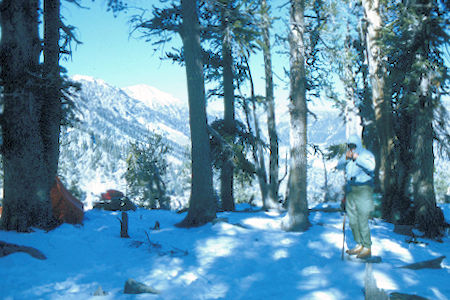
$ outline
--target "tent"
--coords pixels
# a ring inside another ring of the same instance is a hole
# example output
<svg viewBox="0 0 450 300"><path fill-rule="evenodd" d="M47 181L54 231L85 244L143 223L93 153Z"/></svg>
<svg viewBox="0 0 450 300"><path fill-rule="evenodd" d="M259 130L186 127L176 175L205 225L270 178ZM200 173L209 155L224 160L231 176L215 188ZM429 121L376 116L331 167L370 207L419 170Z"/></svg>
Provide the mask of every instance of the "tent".
<svg viewBox="0 0 450 300"><path fill-rule="evenodd" d="M73 224L82 224L83 219L84 215L83 207L83 203L74 197L64 186L58 177L56 177L55 183L52 188L50 194L51 199L52 203L53 214L56 219L62 222ZM0 218L2 214L2 206L0 206Z"/></svg>
<svg viewBox="0 0 450 300"><path fill-rule="evenodd" d="M50 194L52 203L53 213L55 218L62 222L73 224L81 224L83 220L84 214L83 207L83 203L73 196L64 186L58 177L56 177L55 183L51 190Z"/></svg>

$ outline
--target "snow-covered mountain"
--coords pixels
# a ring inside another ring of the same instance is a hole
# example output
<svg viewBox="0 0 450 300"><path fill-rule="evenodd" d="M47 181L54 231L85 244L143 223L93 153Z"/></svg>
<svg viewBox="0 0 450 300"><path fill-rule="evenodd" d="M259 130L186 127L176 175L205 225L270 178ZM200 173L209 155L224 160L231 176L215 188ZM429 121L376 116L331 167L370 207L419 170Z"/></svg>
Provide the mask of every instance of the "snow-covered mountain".
<svg viewBox="0 0 450 300"><path fill-rule="evenodd" d="M130 142L137 141L144 141L151 131L162 135L173 150L172 158L168 158L172 164L170 171L173 182L169 183L172 192L187 198L189 191L184 191L190 187L181 185L179 180L182 172L186 176L183 164L187 161L190 140L189 127L188 104L166 93L148 85L137 85L121 89L110 85L102 80L86 76L76 75L72 79L81 85L81 89L74 99L80 121L74 127L63 129L61 140L60 175L68 187L80 191L79 197L85 201L87 207L107 189L114 188L126 192L126 185L123 175L126 169L126 159ZM309 125L309 139L311 143L323 146L344 141L345 131L336 111L328 109L315 110L318 119L310 118ZM286 103L280 102L277 108L278 129L280 140L281 156L284 160L289 144L289 117ZM320 194L323 180L323 167L320 157L312 157L310 171L311 191L315 198ZM210 122L220 117L221 103L216 103L208 107ZM265 116L261 115L261 127L265 128Z"/></svg>
<svg viewBox="0 0 450 300"><path fill-rule="evenodd" d="M76 75L72 79L81 85L81 89L73 100L76 104L79 121L73 128L64 128L61 137L61 152L59 173L68 187L80 191L79 197L85 200L88 207L99 197L100 193L112 188L126 192L126 185L123 175L126 169L126 159L130 143L136 141L145 141L151 132L161 134L173 151L169 159L172 165L171 172L178 172L186 158L186 153L189 148L189 129L187 104L166 93L160 91L152 87L141 85L122 89L112 86L101 80L86 76Z"/></svg>

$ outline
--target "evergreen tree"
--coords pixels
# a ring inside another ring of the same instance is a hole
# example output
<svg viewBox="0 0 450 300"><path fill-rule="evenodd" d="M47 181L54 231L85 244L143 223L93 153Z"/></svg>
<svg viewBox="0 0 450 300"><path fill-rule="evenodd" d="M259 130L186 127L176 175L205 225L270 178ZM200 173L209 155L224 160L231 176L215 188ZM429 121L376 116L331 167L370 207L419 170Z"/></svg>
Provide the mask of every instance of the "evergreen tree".
<svg viewBox="0 0 450 300"><path fill-rule="evenodd" d="M204 53L200 42L201 28L199 18L199 6L196 0L183 0L180 5L172 3L167 8L160 8L154 7L152 19L147 19L142 15L135 15L130 19L135 29L143 33L143 37L157 45L161 45L173 38L173 34L179 34L183 43L183 48L179 51L179 55L172 53L167 53L168 57L176 61L181 61L185 63L188 87L189 118L191 133L191 155L192 159L191 186L191 194L189 202L189 211L187 217L178 225L185 227L197 226L205 224L216 217L216 204L212 182L211 156L206 116L206 100L203 63Z"/></svg>
<svg viewBox="0 0 450 300"><path fill-rule="evenodd" d="M148 208L155 208L170 209L170 199L167 194L165 180L167 172L168 164L166 157L170 150L167 144L164 143L162 136L152 133L144 143L140 142L131 143L129 153L126 161L127 165L127 170L124 175L128 187L127 194L134 202L140 206Z"/></svg>
<svg viewBox="0 0 450 300"><path fill-rule="evenodd" d="M380 36L380 32L383 25L383 21L381 13L382 5L379 0L361 0L364 8L365 19L367 23L366 40L367 54L372 95L372 100L375 111L375 122L377 129L380 146L380 163L379 174L383 196L383 215L385 219L392 220L400 218L399 214L404 210L395 200L399 194L398 187L394 173L394 160L396 156L394 144L396 143L393 124L393 117L392 106L386 84L386 78L387 74L384 62L386 58L380 46L377 42Z"/></svg>
<svg viewBox="0 0 450 300"><path fill-rule="evenodd" d="M188 214L184 220L178 225L183 226L198 226L210 221L215 218L216 212L214 192L212 184L212 175L209 138L207 129L206 110L206 102L204 80L202 54L202 50L200 42L200 31L197 10L197 0L181 0L181 6L182 24L180 25L179 32L183 42L185 57L187 81L188 81L189 111L191 135L192 171L191 194Z"/></svg>
<svg viewBox="0 0 450 300"><path fill-rule="evenodd" d="M305 0L291 0L290 19L290 35L289 39L290 47L290 115L291 119L290 124L290 148L288 190L287 200L288 212L283 222L283 228L286 230L299 231L305 231L310 225L308 218L307 185L307 115L306 92L306 72L305 67L306 47L304 38L306 29L305 18Z"/></svg>
<svg viewBox="0 0 450 300"><path fill-rule="evenodd" d="M264 58L265 80L265 101L267 108L267 125L269 140L269 148L270 152L269 161L269 196L268 201L264 205L265 207L274 208L278 206L279 174L279 156L278 137L276 127L274 90L273 81L270 35L271 21L269 12L270 8L266 0L261 0L261 15L262 45L262 49Z"/></svg>
<svg viewBox="0 0 450 300"><path fill-rule="evenodd" d="M38 29L39 19L39 0L12 0L0 2L2 36L0 52L1 61L1 82L3 89L4 108L1 122L3 142L2 148L4 177L4 194L2 224L6 230L26 231L32 226L47 228L52 220L50 197L50 188L53 182L49 180L48 165L54 166L54 161L46 161L46 141L40 124L46 119L43 115L43 100L41 91L42 81L39 60L41 46Z"/></svg>
<svg viewBox="0 0 450 300"><path fill-rule="evenodd" d="M61 25L60 8L60 0L44 0L44 47L43 78L45 85L42 112L40 123L44 147L44 154L46 163L48 170L48 181L50 185L49 190L54 183L58 168L59 154L59 144L60 128L63 114L62 107L62 95L61 91L62 87L59 62L60 58L60 29Z"/></svg>
<svg viewBox="0 0 450 300"><path fill-rule="evenodd" d="M440 96L448 82L448 72L443 60L442 47L448 44L448 34L445 29L448 24L449 13L442 1L412 1L407 3L399 2L388 3L387 9L392 13L385 16L389 25L382 31L381 42L383 49L388 57L389 87L396 117L395 128L398 140L399 157L396 163L396 167L403 199L407 199L402 203L410 213L404 221L414 223L430 237L434 237L439 235L444 222L442 211L436 206L436 197L434 191L434 158L433 141L437 131L436 110L441 104Z"/></svg>

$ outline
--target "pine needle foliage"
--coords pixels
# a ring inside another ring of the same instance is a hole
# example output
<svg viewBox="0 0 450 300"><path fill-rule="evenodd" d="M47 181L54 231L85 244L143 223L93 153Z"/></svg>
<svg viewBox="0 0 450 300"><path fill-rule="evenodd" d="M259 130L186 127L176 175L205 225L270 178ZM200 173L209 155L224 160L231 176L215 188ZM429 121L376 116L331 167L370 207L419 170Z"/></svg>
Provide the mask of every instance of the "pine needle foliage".
<svg viewBox="0 0 450 300"><path fill-rule="evenodd" d="M141 207L152 209L157 208L168 209L170 206L170 199L167 193L165 180L168 166L167 155L170 151L170 147L165 143L163 137L155 133L150 134L145 142L138 141L130 143L129 153L126 161L127 165L127 170L124 176L126 180L128 189L127 194L131 200Z"/></svg>

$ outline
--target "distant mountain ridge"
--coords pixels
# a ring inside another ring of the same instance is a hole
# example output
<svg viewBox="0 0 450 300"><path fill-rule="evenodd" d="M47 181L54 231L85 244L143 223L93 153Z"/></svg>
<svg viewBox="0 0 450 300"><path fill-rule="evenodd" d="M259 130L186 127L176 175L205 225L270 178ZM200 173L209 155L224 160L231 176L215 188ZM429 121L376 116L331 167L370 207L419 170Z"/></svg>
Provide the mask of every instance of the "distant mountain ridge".
<svg viewBox="0 0 450 300"><path fill-rule="evenodd" d="M72 79L81 85L81 90L73 100L76 104L81 122L76 124L73 128L64 128L61 138L60 174L67 185L76 187L86 194L81 195L88 207L106 189L114 188L126 192L126 184L123 175L126 170L126 159L130 142L137 141L144 141L151 131L162 135L173 151L171 162L174 166L171 171L174 178L173 189L178 189L178 193L186 192L176 183L183 164L189 160L187 152L190 148L190 137L188 104L167 93L146 85L137 85L121 89L108 84L103 80L77 74ZM345 140L345 130L336 111L324 109L316 112L318 116L317 120L310 119L308 141L322 146ZM281 101L277 108L277 124L280 140L281 159L284 159L289 143L289 118L286 101ZM220 102L208 107L209 122L221 117ZM317 182L316 171L322 177L322 169L310 172L312 181ZM261 129L266 132L265 116L261 116Z"/></svg>

